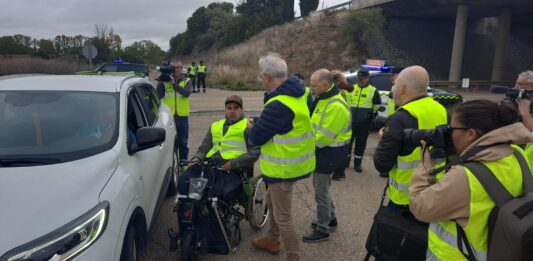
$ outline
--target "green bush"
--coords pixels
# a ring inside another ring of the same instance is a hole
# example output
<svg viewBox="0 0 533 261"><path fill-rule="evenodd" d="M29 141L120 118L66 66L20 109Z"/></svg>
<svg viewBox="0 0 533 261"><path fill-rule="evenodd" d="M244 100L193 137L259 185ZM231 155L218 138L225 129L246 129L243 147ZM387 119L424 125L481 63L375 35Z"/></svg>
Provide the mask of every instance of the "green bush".
<svg viewBox="0 0 533 261"><path fill-rule="evenodd" d="M351 39L358 44L359 48L364 49L369 54L375 53L377 48L385 43L385 39L383 34L382 29L386 23L386 20L382 13L382 8L370 8L368 9L364 9L351 11L349 15L345 19L342 24L341 31L346 38Z"/></svg>

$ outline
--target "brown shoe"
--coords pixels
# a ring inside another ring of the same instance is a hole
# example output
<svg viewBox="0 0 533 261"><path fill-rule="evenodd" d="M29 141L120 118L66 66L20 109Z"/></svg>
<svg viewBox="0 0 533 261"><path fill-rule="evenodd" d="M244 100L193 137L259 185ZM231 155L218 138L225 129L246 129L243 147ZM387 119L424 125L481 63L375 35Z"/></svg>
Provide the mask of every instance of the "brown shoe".
<svg viewBox="0 0 533 261"><path fill-rule="evenodd" d="M269 240L265 238L260 238L262 239L253 239L252 242L253 245L258 248L269 252L273 254L276 254L280 252L280 243L279 241L275 241Z"/></svg>

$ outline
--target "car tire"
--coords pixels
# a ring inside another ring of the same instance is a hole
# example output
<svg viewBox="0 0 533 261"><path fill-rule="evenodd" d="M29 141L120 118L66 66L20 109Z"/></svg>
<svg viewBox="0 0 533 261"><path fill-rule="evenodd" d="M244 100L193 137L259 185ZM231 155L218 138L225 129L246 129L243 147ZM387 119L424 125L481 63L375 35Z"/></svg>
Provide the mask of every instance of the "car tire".
<svg viewBox="0 0 533 261"><path fill-rule="evenodd" d="M177 180L179 173L178 157L177 152L173 152L172 165L171 175L170 178L169 187L167 188L167 192L166 197L170 197L176 195L177 193Z"/></svg>
<svg viewBox="0 0 533 261"><path fill-rule="evenodd" d="M127 229L124 239L122 249L120 260L123 261L137 261L138 259L138 246L137 244L135 226L131 222Z"/></svg>

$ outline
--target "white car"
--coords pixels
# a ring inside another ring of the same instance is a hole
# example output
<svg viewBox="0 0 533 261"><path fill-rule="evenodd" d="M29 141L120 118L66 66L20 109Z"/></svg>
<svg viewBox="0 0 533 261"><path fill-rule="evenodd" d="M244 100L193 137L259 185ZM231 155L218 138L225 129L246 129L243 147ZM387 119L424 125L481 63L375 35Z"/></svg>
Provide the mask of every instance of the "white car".
<svg viewBox="0 0 533 261"><path fill-rule="evenodd" d="M176 131L170 110L162 105L154 88L146 78L135 76L40 76L18 77L0 80L0 260L136 260L137 254L144 244L149 230L161 203L165 196L176 192L174 168L175 156L173 147Z"/></svg>

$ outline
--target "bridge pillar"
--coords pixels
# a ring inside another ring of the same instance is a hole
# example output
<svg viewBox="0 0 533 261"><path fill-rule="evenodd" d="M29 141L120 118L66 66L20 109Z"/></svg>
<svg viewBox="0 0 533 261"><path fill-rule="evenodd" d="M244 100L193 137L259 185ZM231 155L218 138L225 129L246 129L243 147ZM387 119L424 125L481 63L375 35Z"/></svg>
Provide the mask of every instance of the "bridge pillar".
<svg viewBox="0 0 533 261"><path fill-rule="evenodd" d="M505 61L506 43L508 39L511 25L511 7L502 8L500 14L498 18L498 24L496 44L496 48L493 63L491 81L499 81L503 80L503 76L505 65Z"/></svg>
<svg viewBox="0 0 533 261"><path fill-rule="evenodd" d="M467 29L468 13L468 5L464 4L460 4L457 8L455 29L453 46L449 77L449 81L459 81L461 74L465 41L466 33Z"/></svg>

